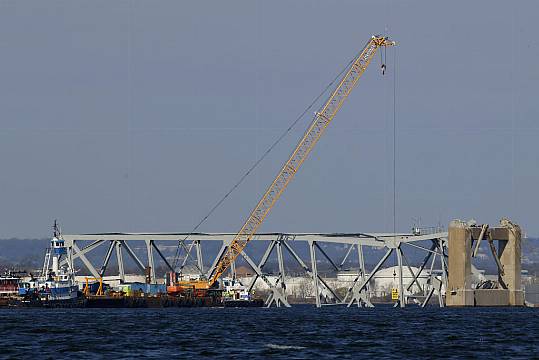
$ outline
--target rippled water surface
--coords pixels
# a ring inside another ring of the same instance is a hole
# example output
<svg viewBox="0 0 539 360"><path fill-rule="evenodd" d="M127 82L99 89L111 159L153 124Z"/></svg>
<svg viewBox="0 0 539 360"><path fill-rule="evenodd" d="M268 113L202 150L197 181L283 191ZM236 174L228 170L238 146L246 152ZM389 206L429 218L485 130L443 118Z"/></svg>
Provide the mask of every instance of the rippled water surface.
<svg viewBox="0 0 539 360"><path fill-rule="evenodd" d="M402 310L380 305L374 309L335 307L315 308L311 306L296 306L289 309L263 308L229 309L212 308L122 309L0 309L0 356L4 358L148 358L167 357L250 358L376 358L380 357L405 358L461 357L490 358L539 358L539 309L517 308L482 308L440 309L435 307L422 309L413 306Z"/></svg>

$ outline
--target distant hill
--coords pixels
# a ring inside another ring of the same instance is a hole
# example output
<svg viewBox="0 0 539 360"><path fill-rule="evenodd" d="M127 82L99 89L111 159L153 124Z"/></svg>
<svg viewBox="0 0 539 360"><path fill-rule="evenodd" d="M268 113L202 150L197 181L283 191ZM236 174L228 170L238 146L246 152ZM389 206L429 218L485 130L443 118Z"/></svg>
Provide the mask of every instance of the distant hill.
<svg viewBox="0 0 539 360"><path fill-rule="evenodd" d="M0 239L0 266L3 268L17 266L25 269L29 268L30 269L40 268L43 264L44 254L49 243L50 239L17 239L14 238L10 239Z"/></svg>

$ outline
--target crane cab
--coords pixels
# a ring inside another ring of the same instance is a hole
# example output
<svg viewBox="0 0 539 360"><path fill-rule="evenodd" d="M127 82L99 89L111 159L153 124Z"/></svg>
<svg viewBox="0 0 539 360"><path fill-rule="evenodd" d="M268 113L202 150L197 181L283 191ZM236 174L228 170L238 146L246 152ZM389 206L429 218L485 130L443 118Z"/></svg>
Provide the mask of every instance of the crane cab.
<svg viewBox="0 0 539 360"><path fill-rule="evenodd" d="M207 292L210 288L209 284L206 280L190 276L183 275L175 272L168 272L166 280L167 294L173 296L190 296L201 297L206 296Z"/></svg>

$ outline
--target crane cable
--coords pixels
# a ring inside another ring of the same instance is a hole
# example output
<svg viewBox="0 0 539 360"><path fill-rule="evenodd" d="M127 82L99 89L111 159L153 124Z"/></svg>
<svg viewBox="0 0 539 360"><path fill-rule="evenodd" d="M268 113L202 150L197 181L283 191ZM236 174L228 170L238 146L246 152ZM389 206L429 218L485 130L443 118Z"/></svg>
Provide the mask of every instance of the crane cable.
<svg viewBox="0 0 539 360"><path fill-rule="evenodd" d="M397 235L396 230L396 86L397 54L396 56L397 49L394 47L393 72L393 134L393 183L393 189L392 193L393 197L393 232L395 239ZM396 252L401 250L397 247L395 254L396 259L399 256ZM396 275L394 266L393 276L395 280ZM402 266L398 271L402 272ZM394 263L397 264L398 260Z"/></svg>
<svg viewBox="0 0 539 360"><path fill-rule="evenodd" d="M396 234L396 83L397 79L396 75L397 67L397 51L396 47L392 50L394 51L393 70L393 230Z"/></svg>
<svg viewBox="0 0 539 360"><path fill-rule="evenodd" d="M181 240L180 240L174 257L173 268L176 268L182 248L186 251L186 259L190 255L194 242L190 246L188 250L185 245L185 241L198 230L198 229L213 213L239 186L251 173L269 154L294 128L298 123L312 108L333 85L350 67L370 41L367 41L365 45L343 68L324 89L305 109L263 154L258 159L239 179L209 211L185 237ZM195 264L198 270L202 273L201 269ZM183 268L183 264L180 270Z"/></svg>
<svg viewBox="0 0 539 360"><path fill-rule="evenodd" d="M396 230L396 83L397 61L397 49L395 46L393 49L393 120L392 124L393 128L392 140L393 144L393 165L393 187L392 191L393 201L393 235L395 240L397 235ZM382 73L384 74L386 70L386 65L382 60ZM394 263L395 265L399 262L397 258L398 256L395 251L394 256ZM384 57L387 62L387 49L385 46L384 51ZM387 24L385 30L389 36L389 30ZM395 281L396 275L394 266L393 277ZM386 103L387 101L387 89L386 91ZM387 111L386 113L386 122L387 120ZM387 4L389 9L389 1ZM381 60L382 58L382 51L381 53ZM396 251L400 251L398 248Z"/></svg>

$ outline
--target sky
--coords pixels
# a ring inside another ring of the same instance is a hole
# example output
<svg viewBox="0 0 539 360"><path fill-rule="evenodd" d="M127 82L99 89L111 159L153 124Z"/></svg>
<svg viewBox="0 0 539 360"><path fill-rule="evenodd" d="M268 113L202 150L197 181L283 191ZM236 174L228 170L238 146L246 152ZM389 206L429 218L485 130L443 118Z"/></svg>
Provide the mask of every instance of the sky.
<svg viewBox="0 0 539 360"><path fill-rule="evenodd" d="M538 85L539 25L535 19L539 5L532 1L456 1L450 2L404 1L4 1L0 1L0 238L47 237L54 219L60 220L65 233L190 231L214 205L360 50L372 34L387 34L399 44L386 52L387 74L382 76L377 56L259 231L308 232L379 232L408 231L415 222L424 226L447 225L451 219L476 219L478 223L496 224L505 215L520 224L529 236L538 236L539 160ZM312 119L313 109L210 218L198 230L218 233L238 231Z"/></svg>

